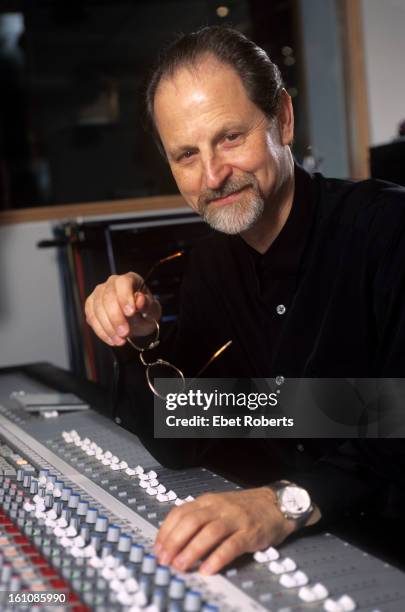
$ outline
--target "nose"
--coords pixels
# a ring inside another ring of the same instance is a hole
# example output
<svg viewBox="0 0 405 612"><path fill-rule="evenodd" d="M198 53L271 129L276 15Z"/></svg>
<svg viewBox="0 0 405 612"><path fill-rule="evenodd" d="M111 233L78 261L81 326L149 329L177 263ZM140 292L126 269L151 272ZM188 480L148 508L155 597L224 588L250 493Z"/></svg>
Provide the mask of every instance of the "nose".
<svg viewBox="0 0 405 612"><path fill-rule="evenodd" d="M204 165L204 169L206 188L211 189L216 189L220 188L227 179L228 179L232 172L232 167L228 164L224 163L218 155L213 155L205 160Z"/></svg>

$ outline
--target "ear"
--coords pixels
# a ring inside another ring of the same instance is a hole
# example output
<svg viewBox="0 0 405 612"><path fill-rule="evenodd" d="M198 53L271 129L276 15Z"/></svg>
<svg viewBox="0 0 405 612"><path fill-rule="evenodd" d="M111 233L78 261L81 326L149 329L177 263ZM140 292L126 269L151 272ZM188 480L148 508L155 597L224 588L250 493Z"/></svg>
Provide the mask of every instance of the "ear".
<svg viewBox="0 0 405 612"><path fill-rule="evenodd" d="M281 144L285 145L289 145L292 143L294 135L294 115L291 97L283 87L280 93L280 98L278 114L278 119L280 135Z"/></svg>

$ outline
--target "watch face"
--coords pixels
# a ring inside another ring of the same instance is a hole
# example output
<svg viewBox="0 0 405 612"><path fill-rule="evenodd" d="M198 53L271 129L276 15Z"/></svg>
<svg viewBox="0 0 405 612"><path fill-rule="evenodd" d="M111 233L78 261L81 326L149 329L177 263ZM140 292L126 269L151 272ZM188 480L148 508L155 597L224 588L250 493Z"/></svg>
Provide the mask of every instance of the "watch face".
<svg viewBox="0 0 405 612"><path fill-rule="evenodd" d="M305 489L295 486L286 486L280 493L280 503L286 513L294 515L299 515L304 513L311 507L311 500L309 494Z"/></svg>

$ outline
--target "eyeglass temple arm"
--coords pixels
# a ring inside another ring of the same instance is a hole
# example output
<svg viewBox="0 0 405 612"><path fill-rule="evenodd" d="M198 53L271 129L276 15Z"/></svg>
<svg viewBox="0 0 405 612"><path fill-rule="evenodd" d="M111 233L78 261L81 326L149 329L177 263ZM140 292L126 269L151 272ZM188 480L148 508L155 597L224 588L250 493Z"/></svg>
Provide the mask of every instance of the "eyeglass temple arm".
<svg viewBox="0 0 405 612"><path fill-rule="evenodd" d="M174 259L180 257L184 255L184 251L180 250L180 251L161 259L152 266L145 276L141 285L137 290L137 292L142 292L147 282L152 275L156 268L162 264Z"/></svg>
<svg viewBox="0 0 405 612"><path fill-rule="evenodd" d="M202 373L206 370L211 363L216 359L232 344L232 340L230 340L221 347L212 355L208 361L200 370L193 379L194 380L200 377Z"/></svg>
<svg viewBox="0 0 405 612"><path fill-rule="evenodd" d="M145 287L147 282L152 275L156 268L160 266L161 264L179 257L183 256L185 253L182 249L166 257L161 259L152 266L147 273L142 282L140 287L138 288L136 293L141 293ZM133 342L129 336L127 335L126 340L135 350L140 351Z"/></svg>

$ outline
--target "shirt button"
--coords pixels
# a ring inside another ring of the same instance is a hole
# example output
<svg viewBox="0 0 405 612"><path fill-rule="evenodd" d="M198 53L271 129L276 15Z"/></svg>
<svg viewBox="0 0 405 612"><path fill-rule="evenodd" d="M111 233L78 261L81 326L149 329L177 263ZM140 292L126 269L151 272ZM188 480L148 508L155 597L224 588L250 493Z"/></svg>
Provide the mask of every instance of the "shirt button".
<svg viewBox="0 0 405 612"><path fill-rule="evenodd" d="M282 304L278 304L276 308L276 311L278 315L282 315L285 314L286 310L286 307Z"/></svg>
<svg viewBox="0 0 405 612"><path fill-rule="evenodd" d="M280 386L281 385L285 382L285 378L284 377L280 375L281 376L277 376L275 379L276 384Z"/></svg>
<svg viewBox="0 0 405 612"><path fill-rule="evenodd" d="M297 445L297 450L300 452L304 452L305 448L304 450L304 445L300 443L298 444Z"/></svg>

